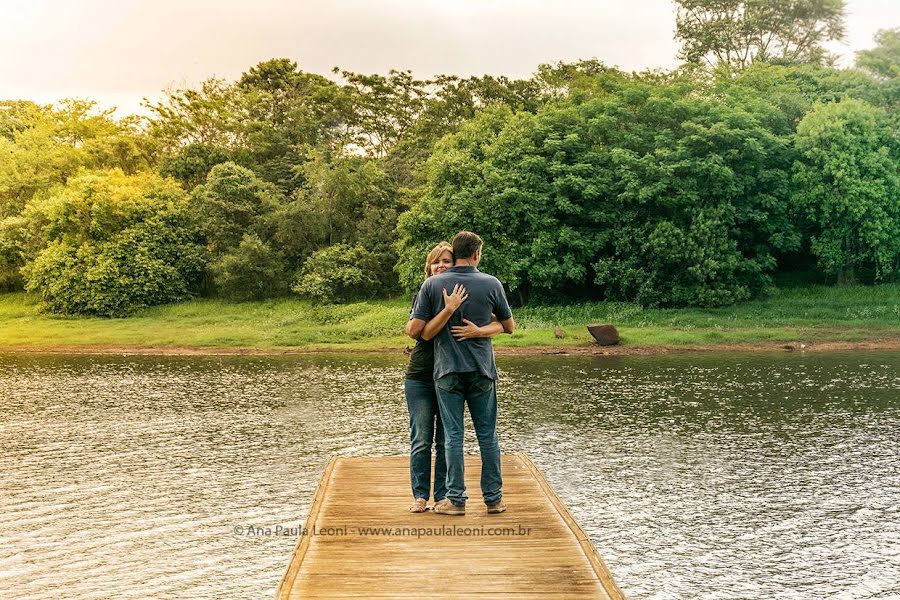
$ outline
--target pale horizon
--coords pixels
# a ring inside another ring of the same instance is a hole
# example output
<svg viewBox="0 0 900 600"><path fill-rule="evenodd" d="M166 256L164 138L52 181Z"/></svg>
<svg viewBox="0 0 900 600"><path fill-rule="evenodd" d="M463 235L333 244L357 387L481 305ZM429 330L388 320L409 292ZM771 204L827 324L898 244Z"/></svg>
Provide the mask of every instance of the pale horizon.
<svg viewBox="0 0 900 600"><path fill-rule="evenodd" d="M428 78L440 73L468 76L485 74L530 77L539 64L595 58L626 71L676 68L675 4L668 0L637 0L626 2L515 0L484 0L428 1L388 0L375 4L359 0L341 0L324 5L310 2L292 3L262 0L250 4L229 0L195 0L186 6L172 0L158 2L91 0L76 3L48 0L25 3L7 0L0 3L6 13L0 28L0 49L9 59L0 64L0 99L51 103L70 97L93 99L105 108L117 107L117 115L148 114L141 106L142 98L158 101L166 89L196 87L211 76L232 80L257 63L272 58L290 58L303 70L330 76L331 67L366 73L385 73L391 69L410 69L417 77ZM876 30L900 26L900 2L881 0L847 0L846 42L829 44L829 49L842 55L840 66L852 66L855 52L873 46Z"/></svg>

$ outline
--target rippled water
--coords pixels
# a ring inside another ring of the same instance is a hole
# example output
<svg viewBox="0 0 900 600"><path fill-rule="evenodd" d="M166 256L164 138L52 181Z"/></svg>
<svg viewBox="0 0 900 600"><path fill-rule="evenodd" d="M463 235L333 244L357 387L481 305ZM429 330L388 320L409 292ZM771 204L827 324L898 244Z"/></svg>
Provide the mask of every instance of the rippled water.
<svg viewBox="0 0 900 600"><path fill-rule="evenodd" d="M851 599L900 598L900 353L859 354L501 358L501 442L505 451L528 451L593 540L623 590L631 599ZM320 472L330 456L400 454L406 451L406 413L401 391L402 357L102 357L0 356L0 598L269 598L273 593L295 543L293 538L235 536L234 526L295 525L305 517Z"/></svg>

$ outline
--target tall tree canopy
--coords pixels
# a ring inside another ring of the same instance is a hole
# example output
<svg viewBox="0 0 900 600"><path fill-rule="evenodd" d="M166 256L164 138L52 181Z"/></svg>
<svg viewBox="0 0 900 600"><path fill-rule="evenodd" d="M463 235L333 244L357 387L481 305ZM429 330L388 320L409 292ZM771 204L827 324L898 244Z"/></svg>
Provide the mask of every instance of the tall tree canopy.
<svg viewBox="0 0 900 600"><path fill-rule="evenodd" d="M822 269L839 282L853 282L860 278L892 281L900 275L900 137L885 112L860 100L849 99L836 103L818 105L803 118L797 129L796 144L801 156L795 168L796 201L810 220L812 228L811 247Z"/></svg>
<svg viewBox="0 0 900 600"><path fill-rule="evenodd" d="M533 114L498 108L483 112L454 135L442 140L430 162L426 196L399 220L400 273L408 288L417 285L420 259L430 245L466 227L478 231L486 240L485 268L507 283L522 300L535 296L553 298L578 290L609 299L632 300L647 304L720 305L747 298L764 287L775 265L774 252L796 248L800 240L788 217L791 153L787 141L766 129L773 107L763 104L738 109L702 95L686 80L660 85L608 75L598 88L610 91L592 99L558 101Z"/></svg>
<svg viewBox="0 0 900 600"><path fill-rule="evenodd" d="M150 145L138 128L139 119L133 117L115 120L112 109L101 110L94 101L63 100L55 106L41 105L26 101L0 101L0 218L17 214L34 194L65 182L81 168L119 168L130 174L149 167Z"/></svg>
<svg viewBox="0 0 900 600"><path fill-rule="evenodd" d="M684 43L678 57L688 62L712 66L723 64L742 69L755 61L822 64L832 62L833 58L822 46L823 42L842 39L844 32L844 0L676 0L677 5L675 38Z"/></svg>
<svg viewBox="0 0 900 600"><path fill-rule="evenodd" d="M208 168L227 159L254 170L258 176L276 185L285 193L290 193L304 182L298 170L311 149L323 146L345 146L348 142L350 114L350 91L322 76L301 71L295 62L285 59L272 59L252 67L234 84L216 78L205 81L198 90L171 90L165 100L148 106L153 115L148 130L161 150L164 169L187 184L196 185L202 182L197 173L197 169Z"/></svg>
<svg viewBox="0 0 900 600"><path fill-rule="evenodd" d="M856 57L857 66L881 78L888 79L900 77L900 27L895 29L879 30L875 37L876 47L870 49L857 52Z"/></svg>

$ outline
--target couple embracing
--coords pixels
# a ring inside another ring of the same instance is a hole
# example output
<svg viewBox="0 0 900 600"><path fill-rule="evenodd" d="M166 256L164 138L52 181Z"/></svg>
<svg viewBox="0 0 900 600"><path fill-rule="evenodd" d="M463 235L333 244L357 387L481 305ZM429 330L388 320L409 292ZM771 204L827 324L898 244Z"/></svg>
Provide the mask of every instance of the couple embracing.
<svg viewBox="0 0 900 600"><path fill-rule="evenodd" d="M435 447L434 490L434 513L464 516L467 497L464 476L464 409L468 405L481 453L481 490L488 514L504 512L497 420L496 369L491 338L501 333L512 333L515 325L505 293L499 280L478 270L483 244L482 238L472 232L462 231L453 238L452 243L441 242L429 254L425 263L425 280L415 298L406 333L416 341L407 371L404 387L410 418L410 475L414 499L410 512L426 512L431 491L431 460L433 443Z"/></svg>

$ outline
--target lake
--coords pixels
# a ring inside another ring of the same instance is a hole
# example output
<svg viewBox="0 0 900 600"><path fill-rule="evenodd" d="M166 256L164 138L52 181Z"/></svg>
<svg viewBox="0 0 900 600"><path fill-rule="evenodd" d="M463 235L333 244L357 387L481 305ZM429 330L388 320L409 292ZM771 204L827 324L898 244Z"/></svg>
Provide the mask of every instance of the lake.
<svg viewBox="0 0 900 600"><path fill-rule="evenodd" d="M900 597L900 353L702 354L648 357L499 357L500 437L504 452L527 451L588 534L630 599L878 599ZM303 522L321 472L331 455L386 456L408 452L407 415L401 389L405 358L399 355L248 356L196 357L0 355L0 596L4 598L271 598L297 540L289 536L236 534L239 527L296 527ZM470 430L466 449L478 452ZM469 490L472 503L481 501L478 490Z"/></svg>

